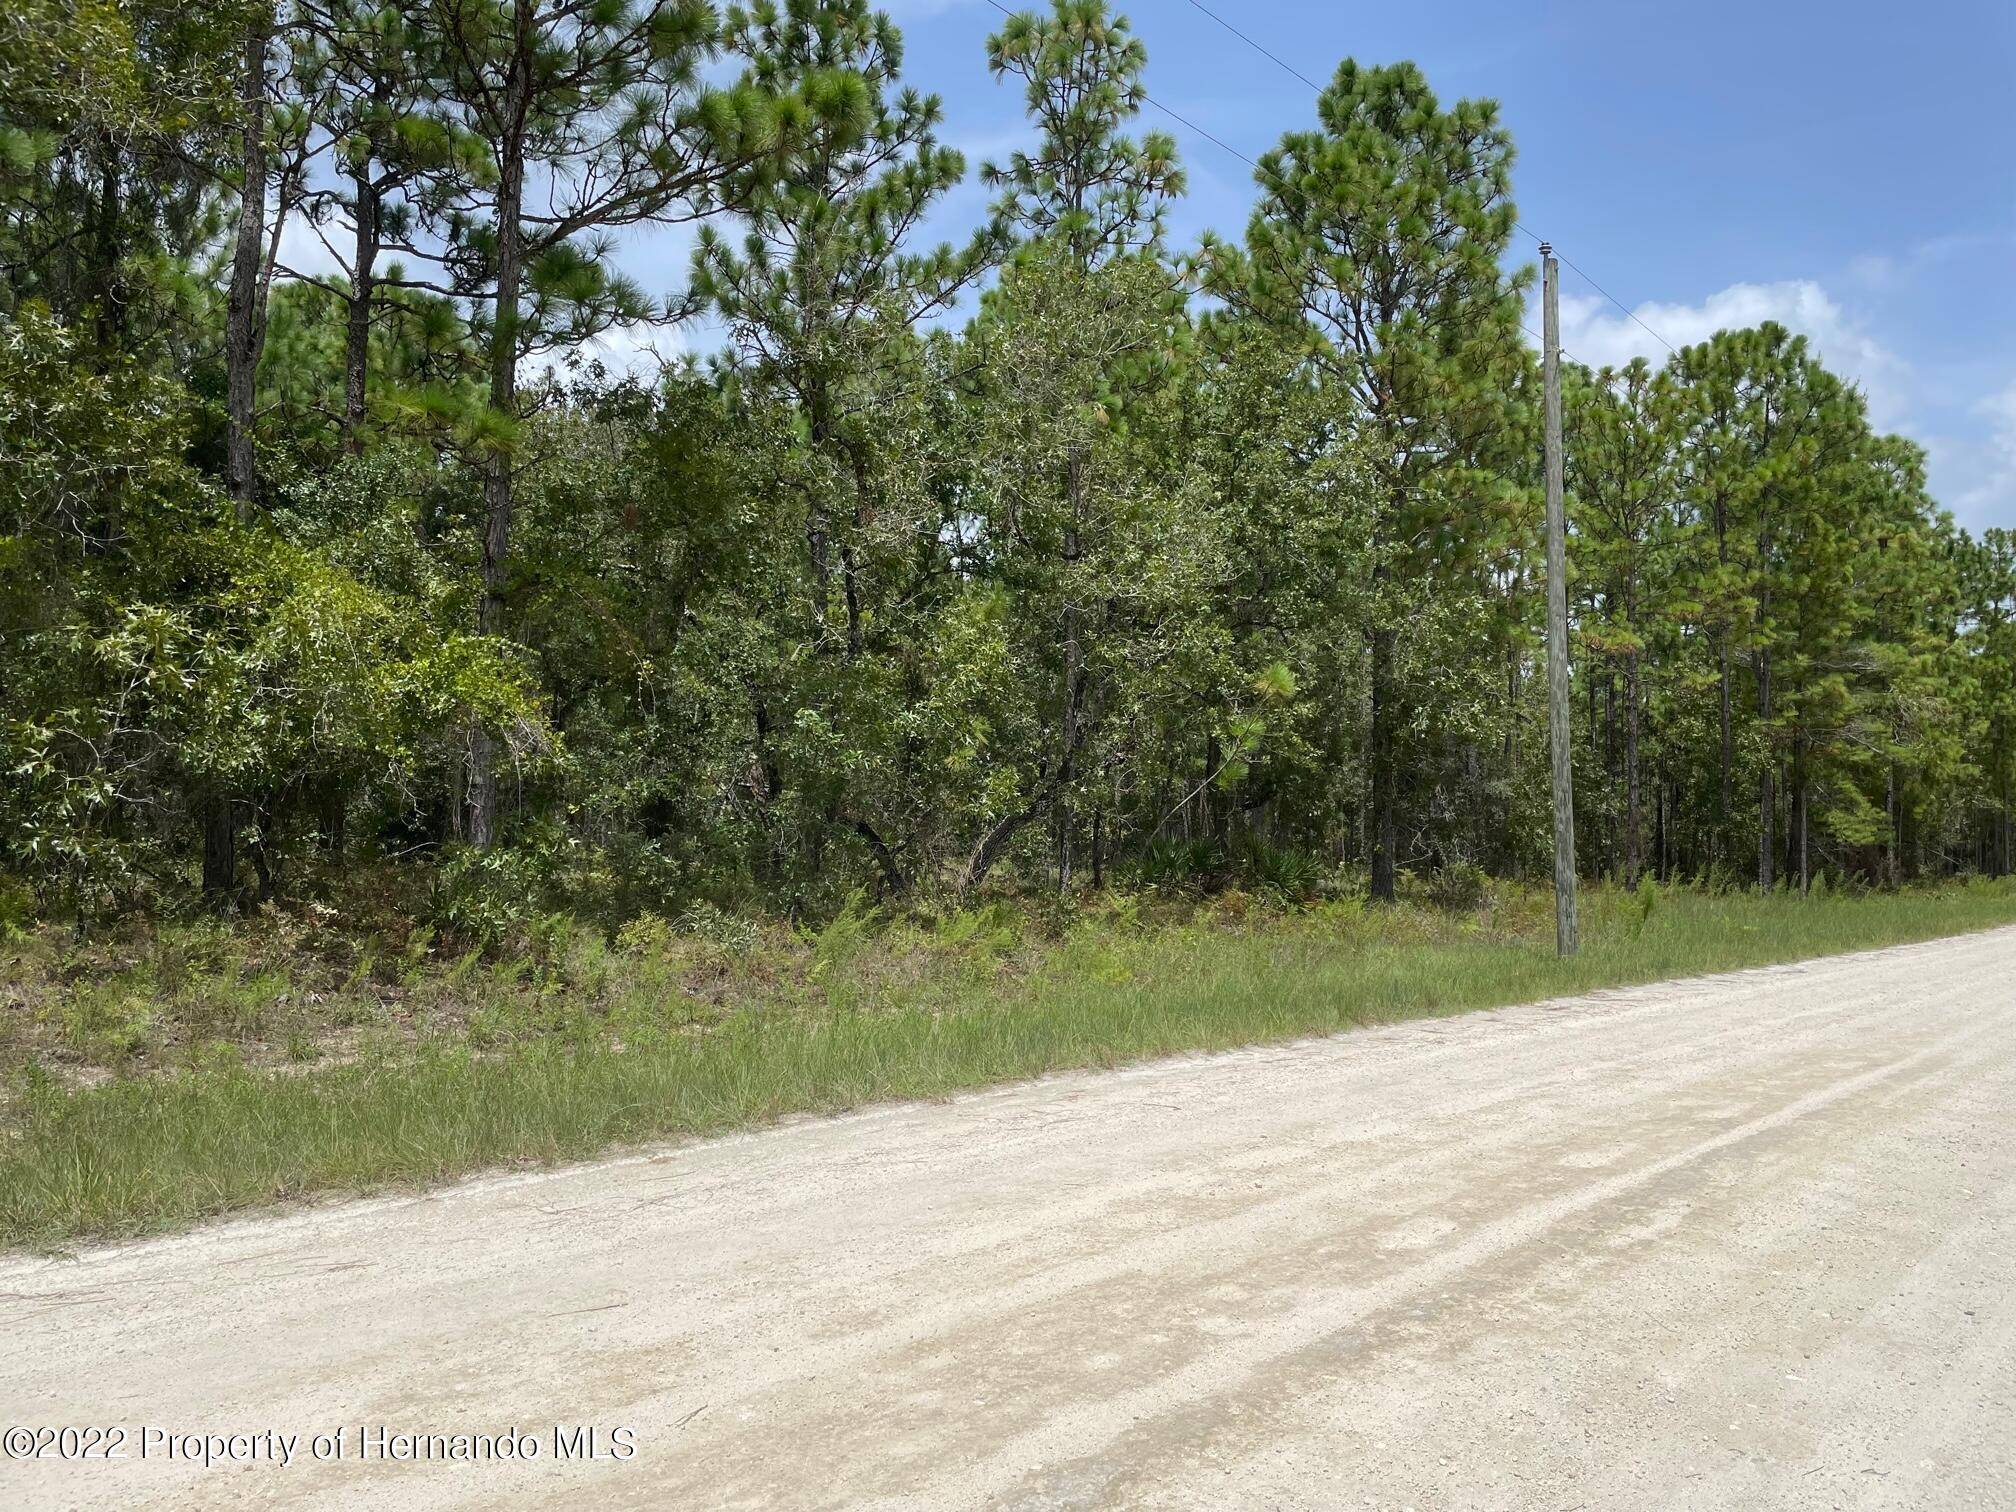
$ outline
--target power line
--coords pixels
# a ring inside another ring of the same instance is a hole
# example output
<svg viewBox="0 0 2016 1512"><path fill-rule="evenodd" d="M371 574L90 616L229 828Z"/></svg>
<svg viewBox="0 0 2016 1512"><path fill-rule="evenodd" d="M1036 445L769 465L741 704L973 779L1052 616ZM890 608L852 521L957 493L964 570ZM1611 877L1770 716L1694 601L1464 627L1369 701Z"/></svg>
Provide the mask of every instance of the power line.
<svg viewBox="0 0 2016 1512"><path fill-rule="evenodd" d="M1258 173L1268 172L1259 163L1168 107L1150 97L1143 90L1142 97L1145 102L1251 167Z"/></svg>
<svg viewBox="0 0 2016 1512"><path fill-rule="evenodd" d="M1266 172L1259 163L1187 118L1153 98L1142 89L1141 94L1143 101L1252 168L1257 172ZM992 7L1003 15L1013 19L1015 14L997 0L986 0Z"/></svg>
<svg viewBox="0 0 2016 1512"><path fill-rule="evenodd" d="M1279 176L1260 163L1151 96L1143 89L1140 94L1143 101L1262 175L1278 189L1290 188ZM1322 88L1196 0L1189 0L1192 5L1237 37L1320 94ZM998 0L986 0L996 11L1012 19L1016 14ZM1544 347L1544 339L1529 326L1521 322L1521 329ZM1535 234L1515 222L1518 229L1531 237ZM1561 355L1572 357L1563 347Z"/></svg>
<svg viewBox="0 0 2016 1512"><path fill-rule="evenodd" d="M1289 187L1261 164L1149 95L1141 90L1143 101L1273 181L1277 188ZM1197 0L1188 0L1192 6L1306 86L1321 94L1324 88ZM1675 357L1679 352L1671 342L1556 248L1549 249L1555 256ZM1542 237L1515 219L1513 226L1539 245L1547 245ZM1519 327L1545 350L1545 339L1522 321ZM998 0L986 0L995 10L1012 19L1015 14ZM1774 499L1778 497L1773 487L1766 485L1759 492ZM1564 347L1558 347L1560 357L1580 361Z"/></svg>
<svg viewBox="0 0 2016 1512"><path fill-rule="evenodd" d="M1677 355L1677 349L1663 336L1607 290L1566 256L1557 252L1560 260L1581 277L1663 346L1671 355Z"/></svg>
<svg viewBox="0 0 2016 1512"><path fill-rule="evenodd" d="M1189 0L1190 4L1237 38L1291 76L1321 95L1323 88L1263 45L1196 0ZM1561 261L1667 350L1671 354L1678 355L1675 346L1620 300L1584 271L1571 259L1557 250L1555 254ZM1540 245L1545 240L1522 223L1514 220L1514 227ZM1228 147L1224 149L1250 164L1252 160ZM1157 103L1157 108L1174 117L1173 113ZM996 10L1003 8L996 2ZM1192 125L1191 130L1200 130Z"/></svg>
<svg viewBox="0 0 2016 1512"><path fill-rule="evenodd" d="M1323 91L1323 86L1308 78L1282 59L1211 10L1196 0L1190 0L1191 5L1226 30L1312 89L1320 95Z"/></svg>

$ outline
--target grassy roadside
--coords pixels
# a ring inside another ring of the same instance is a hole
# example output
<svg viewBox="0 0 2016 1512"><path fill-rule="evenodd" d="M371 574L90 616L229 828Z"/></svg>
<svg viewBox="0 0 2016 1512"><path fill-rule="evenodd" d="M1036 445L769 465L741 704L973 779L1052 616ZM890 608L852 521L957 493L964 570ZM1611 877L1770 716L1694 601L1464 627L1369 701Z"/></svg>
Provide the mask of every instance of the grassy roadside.
<svg viewBox="0 0 2016 1512"><path fill-rule="evenodd" d="M574 1159L622 1144L744 1127L798 1111L831 1112L877 1100L926 1097L1052 1071L1254 1043L1587 990L1949 935L2016 921L2016 885L1978 883L1881 895L1762 898L1668 890L1586 896L1584 954L1565 964L1551 955L1551 913L1544 893L1511 893L1465 913L1338 903L1285 913L1226 899L1159 922L1124 904L1052 941L1029 942L1002 913L954 915L931 926L930 946L859 919L801 943L784 968L734 941L692 956L683 937L647 930L586 952L594 989L562 972L489 1027L465 958L443 968L476 1006L445 1029L388 1042L336 1064L253 1066L238 1056L197 1056L175 1069L68 1082L29 1062L0 1130L0 1245L40 1247L160 1229L279 1198L431 1183L489 1166ZM694 996L696 960L716 981L739 972L761 990Z"/></svg>

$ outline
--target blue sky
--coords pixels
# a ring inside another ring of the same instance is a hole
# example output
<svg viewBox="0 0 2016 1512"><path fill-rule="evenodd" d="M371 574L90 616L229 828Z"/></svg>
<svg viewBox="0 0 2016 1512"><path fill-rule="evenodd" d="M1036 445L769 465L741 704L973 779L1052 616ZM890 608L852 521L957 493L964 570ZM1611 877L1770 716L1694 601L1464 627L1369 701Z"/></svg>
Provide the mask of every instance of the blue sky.
<svg viewBox="0 0 2016 1512"><path fill-rule="evenodd" d="M1203 0L1216 13L1314 80L1326 81L1340 58L1416 61L1442 96L1494 96L1520 150L1514 185L1521 218L1676 345L1770 317L1808 334L1829 365L1863 384L1878 424L1911 435L1930 450L1934 492L1967 526L2016 525L2016 163L2008 109L2016 93L2016 6L2004 0L1876 6L1864 3L1476 3L1349 5L1303 0ZM1312 90L1230 34L1189 0L1149 0L1123 8L1147 46L1149 94L1249 158L1314 118ZM1004 19L986 0L889 0L907 40L907 80L945 99L944 137L977 164L1027 140L1017 89L987 76L983 41ZM1192 187L1171 223L1175 243L1188 246L1204 228L1239 235L1254 199L1250 168L1199 134L1150 108L1141 122L1176 136ZM1563 271L1564 346L1591 363L1665 352L1575 273ZM681 283L684 260L669 240L631 248L624 258L653 285ZM947 236L976 221L986 194L970 177L936 220Z"/></svg>

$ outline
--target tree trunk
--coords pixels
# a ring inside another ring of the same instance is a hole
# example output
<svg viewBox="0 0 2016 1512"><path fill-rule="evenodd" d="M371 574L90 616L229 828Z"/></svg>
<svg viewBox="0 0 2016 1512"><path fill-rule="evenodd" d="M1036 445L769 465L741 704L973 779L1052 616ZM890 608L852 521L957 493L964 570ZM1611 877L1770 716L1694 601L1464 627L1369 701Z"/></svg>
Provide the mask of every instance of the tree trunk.
<svg viewBox="0 0 2016 1512"><path fill-rule="evenodd" d="M270 12L262 7L248 24L243 41L241 153L242 183L226 313L227 422L226 485L241 523L251 521L256 495L256 459L253 436L257 373L264 336L263 284L268 158L266 141L268 53L273 25Z"/></svg>
<svg viewBox="0 0 2016 1512"><path fill-rule="evenodd" d="M1760 820L1758 881L1760 889L1769 892L1775 883L1775 863L1776 819L1773 762L1768 753L1760 773L1759 810ZM1759 649L1756 659L1759 716L1767 734L1771 716L1771 671L1769 649Z"/></svg>
<svg viewBox="0 0 2016 1512"><path fill-rule="evenodd" d="M1086 514L1085 481L1085 455L1082 447L1073 447L1067 459L1066 480L1069 515L1063 546L1063 605L1061 627L1063 666L1062 746L1057 807L1057 871L1059 892L1069 892L1073 868L1074 821L1071 788L1076 779L1076 758L1083 739L1082 723L1085 669L1079 571Z"/></svg>
<svg viewBox="0 0 2016 1512"><path fill-rule="evenodd" d="M505 90L506 135L498 150L500 175L496 198L496 294L489 367L489 406L503 421L515 419L523 243L524 141L531 86L531 0L516 0L514 15L518 33ZM500 447L485 462L483 485L486 523L482 549L479 630L485 636L501 636L506 622L506 589L514 496L514 458ZM466 839L481 849L495 843L497 831L496 741L486 729L476 728L471 734Z"/></svg>
<svg viewBox="0 0 2016 1512"><path fill-rule="evenodd" d="M200 807L203 843L201 889L205 905L222 912L232 906L235 896L236 874L236 805L227 796L211 794Z"/></svg>
<svg viewBox="0 0 2016 1512"><path fill-rule="evenodd" d="M808 495L806 523L807 548L813 583L812 607L818 643L823 644L830 600L832 523L824 490L816 482ZM830 452L834 428L829 413L830 403L823 381L815 381L805 397L814 454L826 455Z"/></svg>
<svg viewBox="0 0 2016 1512"><path fill-rule="evenodd" d="M123 337L125 323L124 294L118 270L121 256L120 218L121 214L120 154L110 131L99 132L100 171L99 192L95 210L94 249L89 288L97 303L94 321L96 344L101 352L109 353Z"/></svg>
<svg viewBox="0 0 2016 1512"><path fill-rule="evenodd" d="M340 859L345 847L347 820L347 794L341 780L332 777L326 778L320 794L318 828L321 848Z"/></svg>
<svg viewBox="0 0 2016 1512"><path fill-rule="evenodd" d="M2005 753L2005 741L1999 716L1992 726L1993 734L1991 746L1996 764L1997 812L1995 822L1995 855L1990 874L1997 877L2007 875L2009 868L2010 794L2008 775L2008 759Z"/></svg>
<svg viewBox="0 0 2016 1512"><path fill-rule="evenodd" d="M1394 765L1396 712L1392 673L1397 632L1380 624L1368 631L1370 655L1370 730L1368 751L1370 787L1370 890L1373 901L1391 903L1397 899L1396 878L1397 825L1396 818L1396 776ZM1382 565L1374 574L1382 583L1387 573Z"/></svg>
<svg viewBox="0 0 2016 1512"><path fill-rule="evenodd" d="M350 455L360 455L364 448L364 425L366 409L370 329L375 287L375 264L378 252L380 211L379 194L368 164L353 176L355 191L355 237L350 291L346 307L344 449Z"/></svg>
<svg viewBox="0 0 2016 1512"><path fill-rule="evenodd" d="M1617 680L1613 664L1604 668L1603 760L1606 777L1604 826L1605 832L1605 869L1609 878L1614 882L1619 874L1616 811L1616 789L1618 772L1617 709Z"/></svg>
<svg viewBox="0 0 2016 1512"><path fill-rule="evenodd" d="M852 482L853 501L852 518L853 537L841 545L844 601L847 619L847 648L850 657L859 658L864 648L864 620L861 602L860 574L852 541L860 538L873 517L866 460L858 446L846 446L845 453Z"/></svg>
<svg viewBox="0 0 2016 1512"><path fill-rule="evenodd" d="M1797 783L1795 790L1796 796L1798 847L1798 871L1800 888L1802 895L1810 891L1811 884L1809 838L1810 794L1808 781L1802 776Z"/></svg>
<svg viewBox="0 0 2016 1512"><path fill-rule="evenodd" d="M1520 654L1518 645L1508 637L1507 646L1507 721L1504 741L1505 791L1501 853L1506 871L1516 879L1520 873L1520 856L1516 840L1519 749Z"/></svg>
<svg viewBox="0 0 2016 1512"><path fill-rule="evenodd" d="M847 629L847 653L850 658L859 658L864 648L863 620L859 594L858 575L852 545L844 542L840 549L843 595Z"/></svg>
<svg viewBox="0 0 2016 1512"><path fill-rule="evenodd" d="M1716 837L1714 859L1719 862L1728 843L1728 832L1734 805L1733 796L1732 672L1729 639L1725 628L1720 638L1719 705L1719 780Z"/></svg>
<svg viewBox="0 0 2016 1512"><path fill-rule="evenodd" d="M1783 849L1780 853L1779 875L1790 884L1798 876L1797 835L1794 810L1795 790L1791 762L1788 758L1778 773L1777 793L1785 805L1785 821L1783 835Z"/></svg>
<svg viewBox="0 0 2016 1512"><path fill-rule="evenodd" d="M1654 832L1653 849L1655 876L1662 884L1671 878L1670 856L1671 834L1668 822L1668 790L1663 767L1655 772L1654 809Z"/></svg>
<svg viewBox="0 0 2016 1512"><path fill-rule="evenodd" d="M1001 851L1021 828L1040 815L1050 800L1050 794L1044 793L1032 799L1028 805L1003 817L987 830L970 856L962 874L958 889L962 896L970 895L983 881L999 858Z"/></svg>
<svg viewBox="0 0 2016 1512"><path fill-rule="evenodd" d="M909 892L910 881L903 871L893 851L875 828L864 820L855 820L852 826L856 834L868 847L882 877L886 897L901 898Z"/></svg>
<svg viewBox="0 0 2016 1512"><path fill-rule="evenodd" d="M1888 886L1895 887L1899 883L1900 837L1898 813L1897 764L1893 761L1887 765L1885 803L1888 822L1886 829L1885 881Z"/></svg>
<svg viewBox="0 0 2016 1512"><path fill-rule="evenodd" d="M248 840L246 851L257 878L256 902L262 905L273 900L278 891L277 865L269 843L268 834L280 798L270 791L258 804L248 805L248 815L253 821L253 836Z"/></svg>
<svg viewBox="0 0 2016 1512"><path fill-rule="evenodd" d="M830 524L823 504L815 500L807 512L807 542L814 587L813 607L815 622L822 637L826 620L831 578L830 555Z"/></svg>
<svg viewBox="0 0 2016 1512"><path fill-rule="evenodd" d="M1641 796L1640 763L1639 654L1634 650L1627 655L1625 674L1625 754L1627 798L1626 825L1625 885L1629 888L1637 887L1642 861Z"/></svg>
<svg viewBox="0 0 2016 1512"><path fill-rule="evenodd" d="M1808 818L1809 784L1806 755L1806 737L1802 732L1794 736L1789 772L1788 795L1791 809L1788 819L1788 844L1791 853L1788 859L1788 875L1796 877L1802 896L1810 890L1810 877L1808 847Z"/></svg>

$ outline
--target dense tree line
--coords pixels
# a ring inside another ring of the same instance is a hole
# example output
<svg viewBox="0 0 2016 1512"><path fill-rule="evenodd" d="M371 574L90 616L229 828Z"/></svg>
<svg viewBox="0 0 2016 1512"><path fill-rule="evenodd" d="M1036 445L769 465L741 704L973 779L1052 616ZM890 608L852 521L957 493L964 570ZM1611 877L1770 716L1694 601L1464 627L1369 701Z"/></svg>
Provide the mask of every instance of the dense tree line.
<svg viewBox="0 0 2016 1512"><path fill-rule="evenodd" d="M718 13L700 0L23 0L0 26L0 582L0 862L49 906L86 914L197 894L228 907L355 866L407 867L475 921L548 896L618 912L690 901L819 912L860 887L884 896L1238 875L1291 892L1360 873L1380 899L1412 877L1544 874L1549 845L1540 626L1538 364L1520 329L1531 273L1513 257L1512 144L1490 101L1441 102L1415 67L1342 63L1306 125L1264 157L1244 237L1172 248L1164 216L1185 182L1172 141L1140 129L1144 47L1102 0L1014 16L987 43L988 68L1027 96L1026 146L978 172L996 193L987 222L942 245L922 233L969 165L938 138L939 101L903 82L901 36L862 0L788 0ZM1570 369L1567 407L1580 859L1590 874L1780 885L2009 867L2016 703L2016 543L1960 532L1927 495L1919 450L1871 428L1862 399L1786 330L1766 325L1619 370ZM719 350L647 382L605 374L588 344L602 332L702 315L726 333ZM700 227L684 290L659 302L615 269L626 232L680 221ZM329 255L304 269L282 254L312 237Z"/></svg>

